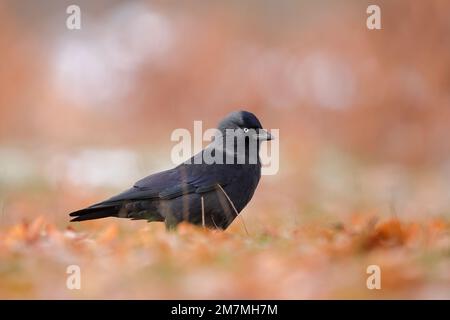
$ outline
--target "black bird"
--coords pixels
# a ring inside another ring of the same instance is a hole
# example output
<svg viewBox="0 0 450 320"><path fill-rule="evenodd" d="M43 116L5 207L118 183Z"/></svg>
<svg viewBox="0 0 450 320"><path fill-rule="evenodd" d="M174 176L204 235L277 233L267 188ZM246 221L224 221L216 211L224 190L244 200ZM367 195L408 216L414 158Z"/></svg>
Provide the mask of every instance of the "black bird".
<svg viewBox="0 0 450 320"><path fill-rule="evenodd" d="M82 221L110 217L129 218L133 220L164 221L168 229L174 228L178 224L183 221L210 228L226 229L251 199L261 177L261 164L259 156L259 148L262 141L273 140L272 135L261 127L261 123L254 114L246 111L238 111L230 114L219 123L218 132L211 144L189 160L172 169L151 175L135 183L133 187L105 201L93 205L87 208L70 213L74 218L70 221ZM216 160L211 162L211 157Z"/></svg>

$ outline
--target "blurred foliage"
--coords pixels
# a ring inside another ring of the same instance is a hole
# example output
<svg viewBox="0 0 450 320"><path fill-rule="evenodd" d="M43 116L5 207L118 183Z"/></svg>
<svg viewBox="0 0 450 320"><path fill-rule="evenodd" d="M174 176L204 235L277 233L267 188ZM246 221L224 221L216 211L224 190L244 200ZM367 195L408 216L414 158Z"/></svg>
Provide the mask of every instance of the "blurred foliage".
<svg viewBox="0 0 450 320"><path fill-rule="evenodd" d="M188 299L241 298L290 299L313 298L376 298L449 298L449 268L450 224L448 220L436 219L408 222L392 219L377 220L375 216L356 215L331 225L308 223L283 229L267 226L252 227L248 237L236 223L228 232L210 231L184 224L174 233L167 233L162 224L150 224L144 227L131 229L125 224L119 224L108 221L90 223L80 232L70 228L62 230L40 218L4 229L0 237L0 252L1 298L172 298ZM381 267L381 290L368 290L366 286L366 268L373 263ZM66 289L66 267L74 264L81 267L81 290Z"/></svg>
<svg viewBox="0 0 450 320"><path fill-rule="evenodd" d="M67 1L0 1L0 211L0 298L424 298L449 298L450 139L446 139L450 122L450 2L445 0L417 1L403 0L377 1L382 11L382 30L366 30L366 9L370 1L171 1L77 1L82 10L82 30L69 31L65 27ZM245 237L237 220L225 234L184 226L176 234L166 234L161 224L108 220L69 226L67 213L122 190L142 176L170 166L171 130L182 127L192 130L193 120L204 120L203 128L212 127L228 112L243 108L255 112L266 128L280 128L280 170L277 176L264 176L252 202L242 213L251 234ZM76 292L65 289L66 265L80 264L83 274L83 290ZM382 291L369 291L365 286L366 266L378 263L383 269Z"/></svg>

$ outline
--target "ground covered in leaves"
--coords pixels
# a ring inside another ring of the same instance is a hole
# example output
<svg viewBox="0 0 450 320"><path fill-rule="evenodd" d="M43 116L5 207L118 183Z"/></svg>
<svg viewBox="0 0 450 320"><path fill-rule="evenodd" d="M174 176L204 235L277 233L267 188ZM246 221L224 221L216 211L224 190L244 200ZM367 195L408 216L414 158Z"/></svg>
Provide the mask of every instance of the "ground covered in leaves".
<svg viewBox="0 0 450 320"><path fill-rule="evenodd" d="M0 74L0 298L110 299L123 298L274 298L311 299L450 298L450 141L447 137L450 120L450 47L449 24L450 1L377 1L382 9L382 30L367 30L366 1L270 1L194 1L180 7L165 1L83 1L83 16L89 19L75 38L64 23L65 1L10 1L0 1L0 51L3 63ZM274 167L280 167L275 175L263 176L253 199L241 214L249 233L238 218L226 232L211 231L183 224L176 232L167 233L162 224L110 219L70 225L68 213L118 194L142 177L178 165L171 156L176 143L172 138L175 129L186 129L198 139L193 121L202 120L202 130L215 127L222 116L242 108L254 112L268 130L278 129L279 153L273 152ZM367 267L377 265L381 271L381 289L367 289ZM80 267L81 290L67 289L68 266Z"/></svg>
<svg viewBox="0 0 450 320"><path fill-rule="evenodd" d="M291 299L314 298L450 298L450 224L448 220L435 218L425 221L403 221L395 218L379 219L375 216L356 214L341 222L330 224L310 223L284 228L272 227L250 228L248 236L239 221L235 221L230 229L224 232L206 230L188 225L181 225L176 232L166 232L162 224L132 224L112 219L76 227L59 228L42 218L38 218L3 228L0 233L0 298L199 298L286 298ZM381 272L381 290L369 290L365 284L369 276L366 272L368 265L379 265ZM69 290L65 284L69 276L66 272L69 265L79 265L81 273L81 290Z"/></svg>

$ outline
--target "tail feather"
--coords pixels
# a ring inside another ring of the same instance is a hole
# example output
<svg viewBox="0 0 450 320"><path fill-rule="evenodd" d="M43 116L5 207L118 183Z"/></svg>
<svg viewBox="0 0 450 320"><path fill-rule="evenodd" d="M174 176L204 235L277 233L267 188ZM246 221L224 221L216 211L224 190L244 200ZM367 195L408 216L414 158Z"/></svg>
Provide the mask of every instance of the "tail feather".
<svg viewBox="0 0 450 320"><path fill-rule="evenodd" d="M113 206L106 206L90 208L83 209L70 213L70 216L74 217L76 217L69 221L71 221L72 222L90 220L103 218L112 216L117 217L119 213L121 206L115 205L111 205Z"/></svg>

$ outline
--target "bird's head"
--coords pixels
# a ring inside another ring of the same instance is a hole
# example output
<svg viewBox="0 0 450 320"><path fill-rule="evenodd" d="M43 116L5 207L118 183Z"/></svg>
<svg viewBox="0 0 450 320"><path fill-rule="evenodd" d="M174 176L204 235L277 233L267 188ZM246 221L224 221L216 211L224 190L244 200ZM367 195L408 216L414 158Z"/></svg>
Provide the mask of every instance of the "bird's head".
<svg viewBox="0 0 450 320"><path fill-rule="evenodd" d="M267 131L263 129L261 124L257 117L253 113L246 111L236 111L229 114L219 123L218 128L222 135L227 135L227 130L234 131L234 135L240 136L244 136L250 139L254 139L259 142L271 140L275 138Z"/></svg>

